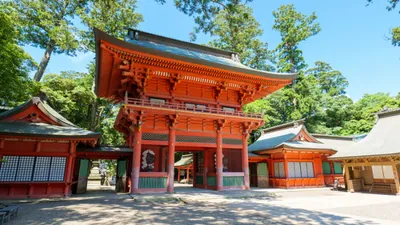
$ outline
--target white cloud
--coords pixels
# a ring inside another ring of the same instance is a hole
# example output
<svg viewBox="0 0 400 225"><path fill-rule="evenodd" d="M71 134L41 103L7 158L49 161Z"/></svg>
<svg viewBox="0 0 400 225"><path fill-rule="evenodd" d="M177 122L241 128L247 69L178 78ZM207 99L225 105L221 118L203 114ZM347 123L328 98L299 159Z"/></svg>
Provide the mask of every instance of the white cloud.
<svg viewBox="0 0 400 225"><path fill-rule="evenodd" d="M69 57L69 59L70 59L72 63L77 64L83 63L87 64L87 61L93 59L95 55L93 52L88 51L88 52L84 53L86 52L78 52L76 56Z"/></svg>

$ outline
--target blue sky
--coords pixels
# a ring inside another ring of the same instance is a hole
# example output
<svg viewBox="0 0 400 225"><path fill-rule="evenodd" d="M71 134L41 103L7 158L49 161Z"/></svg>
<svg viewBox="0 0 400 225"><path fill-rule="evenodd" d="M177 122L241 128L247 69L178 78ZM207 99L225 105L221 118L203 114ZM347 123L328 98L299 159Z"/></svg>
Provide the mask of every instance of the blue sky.
<svg viewBox="0 0 400 225"><path fill-rule="evenodd" d="M346 93L354 100L358 100L366 93L372 93L383 92L395 95L400 91L398 83L400 83L400 47L393 47L384 36L388 36L391 28L400 25L400 15L397 11L389 12L385 9L387 1L376 1L366 8L366 0L328 0L321 1L301 0L293 1L277 0L273 1L261 0L255 0L250 5L254 11L254 15L265 32L261 39L268 42L269 48L273 50L280 41L279 33L271 29L274 20L271 12L283 4L294 4L297 10L305 14L309 14L316 11L322 30L318 35L310 38L300 45L308 65L312 66L315 61L326 61L335 69L341 71L350 83ZM145 18L138 28L145 31L185 41L189 41L189 33L193 30L194 24L193 19L176 10L171 0L165 5L160 5L152 0L138 0L138 10ZM87 63L94 58L94 53L79 53L77 57L70 57L63 55L53 55L45 73L58 73L65 70L86 71ZM44 50L30 47L24 47L39 63ZM212 37L205 35L199 35L196 43L207 43Z"/></svg>

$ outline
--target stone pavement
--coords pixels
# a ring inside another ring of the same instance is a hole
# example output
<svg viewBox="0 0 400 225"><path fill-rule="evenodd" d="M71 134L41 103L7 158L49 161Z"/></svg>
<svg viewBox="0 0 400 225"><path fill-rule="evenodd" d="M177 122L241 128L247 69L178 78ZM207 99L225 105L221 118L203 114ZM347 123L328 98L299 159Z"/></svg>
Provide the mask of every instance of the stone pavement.
<svg viewBox="0 0 400 225"><path fill-rule="evenodd" d="M92 192L82 195L77 195L67 200L33 201L26 203L21 203L21 210L17 219L13 220L13 224L160 224L330 224L400 224L400 197L396 196L352 193L332 191L328 189L294 190L253 189L252 191L231 191L223 193L211 191L199 192L198 188L188 190L183 187L183 189L177 188L175 194L154 196L144 195L132 197L126 194L117 194L110 192Z"/></svg>

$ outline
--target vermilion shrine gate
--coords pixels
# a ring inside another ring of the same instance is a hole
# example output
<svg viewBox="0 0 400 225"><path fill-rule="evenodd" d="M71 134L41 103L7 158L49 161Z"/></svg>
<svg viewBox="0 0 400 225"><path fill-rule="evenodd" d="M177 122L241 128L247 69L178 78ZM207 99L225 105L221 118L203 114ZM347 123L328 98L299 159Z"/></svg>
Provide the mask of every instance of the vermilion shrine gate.
<svg viewBox="0 0 400 225"><path fill-rule="evenodd" d="M122 104L114 126L125 138L127 143L133 150L132 169L128 169L128 181L131 193L160 192L174 192L174 156L176 151L193 152L194 187L217 190L238 189L249 189L249 178L247 140L249 133L263 124L263 114L246 114L241 111L243 105L265 96L291 83L297 74L280 74L252 69L241 64L236 53L180 41L131 29L124 42L95 29L97 67L95 92L100 97L109 99Z"/></svg>

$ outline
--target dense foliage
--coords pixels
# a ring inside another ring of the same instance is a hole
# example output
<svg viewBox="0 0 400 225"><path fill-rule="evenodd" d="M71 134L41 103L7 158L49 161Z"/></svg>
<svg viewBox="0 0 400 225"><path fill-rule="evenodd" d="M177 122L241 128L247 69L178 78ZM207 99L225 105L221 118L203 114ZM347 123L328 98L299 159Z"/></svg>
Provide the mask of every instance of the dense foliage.
<svg viewBox="0 0 400 225"><path fill-rule="evenodd" d="M308 65L299 44L305 41L312 41L312 37L321 31L316 12L306 15L297 11L294 5L283 5L271 13L274 19L273 30L280 33L281 41L273 50L267 50L267 41L262 39L263 32L249 5L253 0L174 0L177 9L194 19L196 26L192 37L199 33L210 34L211 40L207 45L239 53L242 63L256 69L284 72L295 72L299 74L298 78L290 87L286 87L265 98L259 100L245 106L245 110L251 112L265 112L265 128L298 119L306 118L306 125L311 132L344 135L366 133L373 127L375 118L373 114L385 108L400 108L400 95L393 97L386 93L366 94L359 100L355 102L346 95L348 81L342 73L326 62L320 61ZM49 104L72 122L84 128L103 133L101 143L117 145L125 144L123 138L113 127L119 106L105 100L97 98L92 91L95 71L93 62L88 67L87 72L64 71L59 74L46 74L41 78L52 53L73 55L80 51L94 51L92 29L96 27L121 39L125 34L125 27L135 27L144 19L136 11L136 0L65 0L61 1L49 0L30 1L26 0L0 2L0 106L15 106L29 99L30 96L44 93L48 96ZM29 79L29 72L36 70L36 64L31 58L18 44L35 46L46 51L34 79ZM400 45L400 28L393 28L393 45ZM395 9L397 1L390 1L389 10ZM257 138L257 131L251 138ZM155 0L162 3L167 0Z"/></svg>

